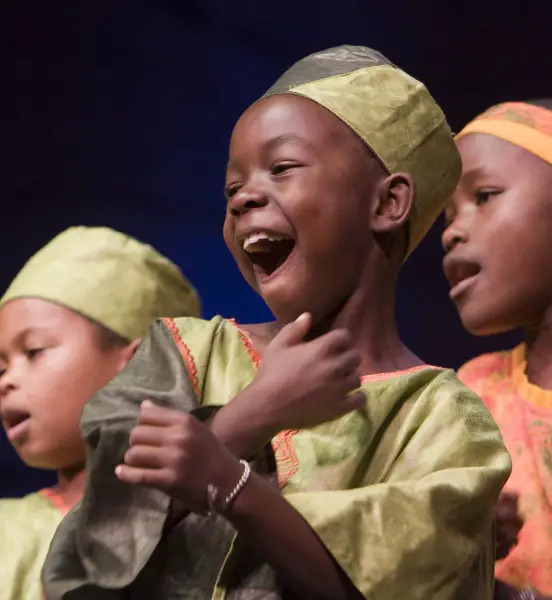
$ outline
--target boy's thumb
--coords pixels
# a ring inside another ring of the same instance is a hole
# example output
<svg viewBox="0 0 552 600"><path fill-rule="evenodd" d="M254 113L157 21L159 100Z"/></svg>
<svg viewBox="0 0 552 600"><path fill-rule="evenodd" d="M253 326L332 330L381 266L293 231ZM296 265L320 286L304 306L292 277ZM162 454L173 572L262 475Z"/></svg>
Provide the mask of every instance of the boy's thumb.
<svg viewBox="0 0 552 600"><path fill-rule="evenodd" d="M304 311L298 318L284 326L273 340L277 344L283 346L290 346L301 342L309 331L312 324L312 317L310 313Z"/></svg>

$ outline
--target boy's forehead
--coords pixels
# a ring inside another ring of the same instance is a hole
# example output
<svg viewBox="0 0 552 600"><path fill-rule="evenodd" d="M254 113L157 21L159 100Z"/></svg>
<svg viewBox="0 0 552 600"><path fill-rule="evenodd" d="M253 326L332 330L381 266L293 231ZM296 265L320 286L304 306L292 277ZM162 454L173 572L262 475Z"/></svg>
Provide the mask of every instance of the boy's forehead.
<svg viewBox="0 0 552 600"><path fill-rule="evenodd" d="M259 145L274 145L286 143L302 144L318 150L329 149L338 141L356 140L355 134L335 116L323 107L308 99L290 94L282 94L261 99L248 108L234 127L230 148L231 160L233 151L237 150L243 143L253 143Z"/></svg>
<svg viewBox="0 0 552 600"><path fill-rule="evenodd" d="M60 330L73 327L78 320L83 318L70 309L40 298L22 297L10 300L0 307L0 337L20 335L29 331Z"/></svg>
<svg viewBox="0 0 552 600"><path fill-rule="evenodd" d="M463 169L462 174L463 179L492 172L507 175L513 175L525 168L529 167L531 163L538 159L522 148L507 141L486 133L471 133L457 140L457 144L462 160Z"/></svg>

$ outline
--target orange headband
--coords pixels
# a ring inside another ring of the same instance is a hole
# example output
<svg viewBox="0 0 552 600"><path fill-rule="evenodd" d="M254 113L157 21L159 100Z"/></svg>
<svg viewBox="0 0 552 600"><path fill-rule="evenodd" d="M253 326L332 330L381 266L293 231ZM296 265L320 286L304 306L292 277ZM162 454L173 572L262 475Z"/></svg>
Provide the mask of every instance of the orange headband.
<svg viewBox="0 0 552 600"><path fill-rule="evenodd" d="M491 107L466 126L456 137L456 140L470 133L482 133L489 134L519 146L544 160L552 165L552 111L542 107L520 102L508 102Z"/></svg>

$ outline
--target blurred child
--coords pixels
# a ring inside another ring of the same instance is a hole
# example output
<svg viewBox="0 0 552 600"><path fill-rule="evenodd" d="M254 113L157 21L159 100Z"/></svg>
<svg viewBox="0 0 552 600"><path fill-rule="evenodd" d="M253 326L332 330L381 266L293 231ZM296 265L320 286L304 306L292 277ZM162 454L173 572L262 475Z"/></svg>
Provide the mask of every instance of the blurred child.
<svg viewBox="0 0 552 600"><path fill-rule="evenodd" d="M28 261L0 300L0 415L7 437L23 461L30 466L54 470L59 474L57 486L21 498L0 500L0 546L2 550L0 600L31 600L41 598L40 570L54 531L68 510L80 500L84 485L85 448L79 430L80 413L88 398L124 368L153 318L162 315L199 315L198 297L177 267L150 247L108 228L73 227L60 234Z"/></svg>

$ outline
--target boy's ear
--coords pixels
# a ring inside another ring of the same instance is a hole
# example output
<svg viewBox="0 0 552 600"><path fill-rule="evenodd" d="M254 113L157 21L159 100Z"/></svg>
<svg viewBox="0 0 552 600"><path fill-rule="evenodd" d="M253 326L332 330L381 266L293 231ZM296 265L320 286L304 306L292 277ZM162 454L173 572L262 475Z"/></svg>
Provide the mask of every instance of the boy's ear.
<svg viewBox="0 0 552 600"><path fill-rule="evenodd" d="M372 231L377 234L388 233L401 229L409 219L413 205L415 194L415 190L414 183L410 174L406 173L397 173L388 176L379 183L375 201L372 206L371 225Z"/></svg>
<svg viewBox="0 0 552 600"><path fill-rule="evenodd" d="M117 370L118 373L122 371L128 363L136 351L141 342L141 338L137 338L121 348L119 359L119 362Z"/></svg>

